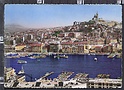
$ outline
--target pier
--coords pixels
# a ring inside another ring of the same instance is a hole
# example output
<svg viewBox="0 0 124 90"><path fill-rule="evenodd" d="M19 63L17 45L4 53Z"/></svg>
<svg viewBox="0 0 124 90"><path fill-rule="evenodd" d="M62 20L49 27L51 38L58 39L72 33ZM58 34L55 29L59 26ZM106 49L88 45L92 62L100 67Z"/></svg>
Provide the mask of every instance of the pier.
<svg viewBox="0 0 124 90"><path fill-rule="evenodd" d="M98 73L97 78L110 78L110 75L108 74L99 74Z"/></svg>
<svg viewBox="0 0 124 90"><path fill-rule="evenodd" d="M47 72L46 74L39 79L35 81L37 82L42 80L54 73L55 72Z"/></svg>
<svg viewBox="0 0 124 90"><path fill-rule="evenodd" d="M89 75L85 73L80 73L76 74L74 78L76 81L81 83L88 82Z"/></svg>
<svg viewBox="0 0 124 90"><path fill-rule="evenodd" d="M75 79L88 78L88 74L83 73L80 73L76 74L77 75L73 78Z"/></svg>
<svg viewBox="0 0 124 90"><path fill-rule="evenodd" d="M74 72L67 72L65 71L61 73L57 78L58 80L63 81L67 80Z"/></svg>

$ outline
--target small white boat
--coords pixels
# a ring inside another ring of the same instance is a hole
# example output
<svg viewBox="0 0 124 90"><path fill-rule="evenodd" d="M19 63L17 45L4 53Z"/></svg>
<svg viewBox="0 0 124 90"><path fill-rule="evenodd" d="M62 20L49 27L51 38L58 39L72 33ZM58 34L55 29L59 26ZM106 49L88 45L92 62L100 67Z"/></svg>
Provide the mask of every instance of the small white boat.
<svg viewBox="0 0 124 90"><path fill-rule="evenodd" d="M24 60L18 60L18 62L16 63L21 64L26 64L28 62Z"/></svg>
<svg viewBox="0 0 124 90"><path fill-rule="evenodd" d="M55 59L57 56L54 56Z"/></svg>
<svg viewBox="0 0 124 90"><path fill-rule="evenodd" d="M28 57L28 58L32 59L36 59L32 56Z"/></svg>
<svg viewBox="0 0 124 90"><path fill-rule="evenodd" d="M58 56L54 56L54 58L66 58L67 60L68 56L64 55L56 55Z"/></svg>
<svg viewBox="0 0 124 90"><path fill-rule="evenodd" d="M68 58L68 56L64 55L59 56L62 58Z"/></svg>
<svg viewBox="0 0 124 90"><path fill-rule="evenodd" d="M94 61L97 61L97 58L94 58Z"/></svg>
<svg viewBox="0 0 124 90"><path fill-rule="evenodd" d="M17 73L20 74L24 74L25 73L22 65L22 69Z"/></svg>

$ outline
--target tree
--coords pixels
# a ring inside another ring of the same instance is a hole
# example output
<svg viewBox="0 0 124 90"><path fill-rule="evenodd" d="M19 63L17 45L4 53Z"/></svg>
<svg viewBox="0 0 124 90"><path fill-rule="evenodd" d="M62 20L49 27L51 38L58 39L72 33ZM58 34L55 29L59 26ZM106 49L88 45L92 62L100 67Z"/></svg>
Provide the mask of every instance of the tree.
<svg viewBox="0 0 124 90"><path fill-rule="evenodd" d="M58 31L54 31L53 36L54 36L58 37L56 36L62 32L61 30L60 30Z"/></svg>

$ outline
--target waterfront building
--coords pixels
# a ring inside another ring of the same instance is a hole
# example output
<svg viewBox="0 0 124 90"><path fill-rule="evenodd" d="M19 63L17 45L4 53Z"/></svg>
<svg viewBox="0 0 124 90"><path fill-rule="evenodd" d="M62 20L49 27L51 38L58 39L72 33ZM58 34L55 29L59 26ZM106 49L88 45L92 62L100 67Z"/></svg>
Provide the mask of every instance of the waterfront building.
<svg viewBox="0 0 124 90"><path fill-rule="evenodd" d="M102 51L102 46L95 46L95 52L97 53Z"/></svg>
<svg viewBox="0 0 124 90"><path fill-rule="evenodd" d="M84 45L78 45L78 53L84 53Z"/></svg>
<svg viewBox="0 0 124 90"><path fill-rule="evenodd" d="M43 46L41 52L42 53L48 53L48 51L47 46Z"/></svg>
<svg viewBox="0 0 124 90"><path fill-rule="evenodd" d="M63 42L61 43L63 51L66 51L63 49L69 48L67 47L72 47L73 42L69 41L70 42Z"/></svg>
<svg viewBox="0 0 124 90"><path fill-rule="evenodd" d="M91 46L86 44L89 42L85 41L81 42L83 41L80 42L73 42L69 41L71 42L63 42L61 43L63 52L68 53L66 52L71 53L86 53L84 52L88 53L87 49L88 51L90 47Z"/></svg>
<svg viewBox="0 0 124 90"><path fill-rule="evenodd" d="M37 44L39 43L35 44L29 44L29 45L31 52L42 52L42 50L43 44Z"/></svg>
<svg viewBox="0 0 124 90"><path fill-rule="evenodd" d="M63 47L62 52L67 53L72 53L72 47L68 46L67 47Z"/></svg>
<svg viewBox="0 0 124 90"><path fill-rule="evenodd" d="M95 45L94 40L95 39L91 39L87 41L89 42L88 43L91 45Z"/></svg>
<svg viewBox="0 0 124 90"><path fill-rule="evenodd" d="M50 52L58 52L59 48L59 44L55 43L52 43L48 46L50 46L49 51Z"/></svg>
<svg viewBox="0 0 124 90"><path fill-rule="evenodd" d="M90 79L88 83L88 88L121 88L122 86L122 79L105 79L107 78L101 79L98 78L94 79Z"/></svg>
<svg viewBox="0 0 124 90"><path fill-rule="evenodd" d="M14 47L11 45L4 45L4 51L7 52L11 52L15 51L15 47Z"/></svg>
<svg viewBox="0 0 124 90"><path fill-rule="evenodd" d="M103 45L104 44L104 40L102 39L98 39L95 41L96 45Z"/></svg>
<svg viewBox="0 0 124 90"><path fill-rule="evenodd" d="M23 51L23 49L27 46L25 45L16 45L15 47L15 51Z"/></svg>
<svg viewBox="0 0 124 90"><path fill-rule="evenodd" d="M84 53L89 53L90 45L85 45L84 43Z"/></svg>
<svg viewBox="0 0 124 90"><path fill-rule="evenodd" d="M72 46L72 52L73 54L77 54L78 52L78 47L74 46Z"/></svg>

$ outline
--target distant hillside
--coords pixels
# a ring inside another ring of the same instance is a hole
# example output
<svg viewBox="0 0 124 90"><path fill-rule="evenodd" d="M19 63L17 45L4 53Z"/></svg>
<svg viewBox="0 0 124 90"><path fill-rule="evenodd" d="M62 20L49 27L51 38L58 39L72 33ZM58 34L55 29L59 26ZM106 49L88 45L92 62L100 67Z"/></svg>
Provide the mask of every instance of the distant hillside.
<svg viewBox="0 0 124 90"><path fill-rule="evenodd" d="M8 25L4 25L6 26L4 28L5 32L10 32L23 31L21 32L28 30L29 28L24 27L20 25L12 24Z"/></svg>

